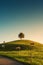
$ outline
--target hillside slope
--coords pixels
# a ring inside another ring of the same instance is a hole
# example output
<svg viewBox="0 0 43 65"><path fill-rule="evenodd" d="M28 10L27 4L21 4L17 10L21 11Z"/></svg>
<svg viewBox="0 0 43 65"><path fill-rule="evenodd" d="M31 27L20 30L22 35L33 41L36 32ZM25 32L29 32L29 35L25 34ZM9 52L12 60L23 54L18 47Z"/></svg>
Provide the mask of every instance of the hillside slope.
<svg viewBox="0 0 43 65"><path fill-rule="evenodd" d="M13 48L14 49L14 47L17 47L19 46L23 48L23 47L26 47L25 49L28 47L28 50L31 47L33 48L34 47L34 49L37 49L39 51L40 50L40 51L43 51L43 44L41 44L37 42L35 42L30 40L16 40L16 41L11 41L11 42L4 43L0 45L0 47L2 47L2 45L5 45L6 49L8 48L8 49L11 48L12 49ZM9 47L9 48L8 47Z"/></svg>
<svg viewBox="0 0 43 65"><path fill-rule="evenodd" d="M33 65L43 65L43 44L40 44L40 43L29 40L17 40L15 41L8 42L6 43L0 44L0 52L1 50L0 54L3 55L7 56L12 57L12 58L22 62L29 63L28 65L30 64ZM3 47L3 45L4 45L4 46ZM19 47L19 48L18 49L18 47Z"/></svg>

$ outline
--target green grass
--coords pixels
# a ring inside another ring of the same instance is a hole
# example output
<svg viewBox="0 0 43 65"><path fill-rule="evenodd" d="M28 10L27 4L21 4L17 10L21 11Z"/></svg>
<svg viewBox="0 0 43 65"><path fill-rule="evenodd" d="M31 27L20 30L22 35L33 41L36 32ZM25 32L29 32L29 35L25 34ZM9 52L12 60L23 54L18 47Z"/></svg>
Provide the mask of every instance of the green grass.
<svg viewBox="0 0 43 65"><path fill-rule="evenodd" d="M2 43L5 44L5 48L2 49L1 45L2 46L2 44L0 45L0 48L1 50L0 50L0 55L4 55L12 58L22 62L25 62L25 63L30 63L31 65L43 65L43 45L37 42L31 41L30 40L17 40L17 41L12 41L12 42ZM22 48L24 47L24 49L21 49L21 50L16 50L16 49L14 49L14 48L16 48L16 46L20 46ZM30 45L30 43L34 43L34 46L33 47ZM13 48L13 49L12 48ZM6 49L6 50L5 50ZM9 49L10 49L10 50ZM12 50L11 49L12 49Z"/></svg>

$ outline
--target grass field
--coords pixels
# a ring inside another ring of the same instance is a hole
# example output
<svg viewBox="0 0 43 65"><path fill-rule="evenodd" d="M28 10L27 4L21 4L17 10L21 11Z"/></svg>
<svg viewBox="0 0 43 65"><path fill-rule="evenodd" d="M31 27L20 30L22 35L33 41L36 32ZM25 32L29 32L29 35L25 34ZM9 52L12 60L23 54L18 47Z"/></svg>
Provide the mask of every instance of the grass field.
<svg viewBox="0 0 43 65"><path fill-rule="evenodd" d="M39 43L28 40L19 40L15 41L9 42L1 44L0 45L0 55L4 55L12 58L22 62L29 63L32 65L43 65L43 45ZM18 46L22 48L20 50L18 49L17 51L16 47ZM30 46L30 43L34 43L33 47L31 44ZM5 45L5 47L2 47L2 45Z"/></svg>

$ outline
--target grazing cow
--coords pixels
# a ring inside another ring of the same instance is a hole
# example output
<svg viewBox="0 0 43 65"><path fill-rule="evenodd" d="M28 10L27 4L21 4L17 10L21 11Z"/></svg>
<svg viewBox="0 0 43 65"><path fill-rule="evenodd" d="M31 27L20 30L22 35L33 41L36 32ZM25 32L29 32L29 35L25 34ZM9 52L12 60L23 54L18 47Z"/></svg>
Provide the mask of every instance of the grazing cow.
<svg viewBox="0 0 43 65"><path fill-rule="evenodd" d="M20 50L22 48L20 47L16 47L16 50Z"/></svg>
<svg viewBox="0 0 43 65"><path fill-rule="evenodd" d="M6 45L2 45L3 49L5 46Z"/></svg>
<svg viewBox="0 0 43 65"><path fill-rule="evenodd" d="M31 46L35 46L34 45L33 41L32 43L30 43Z"/></svg>

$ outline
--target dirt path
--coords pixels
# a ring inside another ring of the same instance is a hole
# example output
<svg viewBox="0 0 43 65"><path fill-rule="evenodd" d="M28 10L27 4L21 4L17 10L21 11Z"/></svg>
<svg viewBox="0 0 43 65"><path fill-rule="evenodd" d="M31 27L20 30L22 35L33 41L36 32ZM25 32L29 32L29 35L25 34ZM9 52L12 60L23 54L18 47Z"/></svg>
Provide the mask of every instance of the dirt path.
<svg viewBox="0 0 43 65"><path fill-rule="evenodd" d="M11 59L1 56L0 57L0 65L25 65L21 63L15 60L15 61Z"/></svg>

